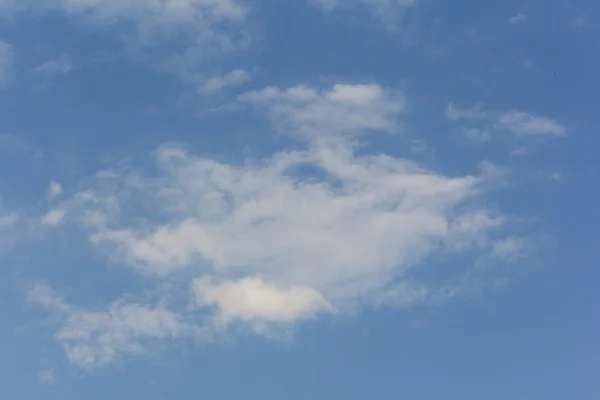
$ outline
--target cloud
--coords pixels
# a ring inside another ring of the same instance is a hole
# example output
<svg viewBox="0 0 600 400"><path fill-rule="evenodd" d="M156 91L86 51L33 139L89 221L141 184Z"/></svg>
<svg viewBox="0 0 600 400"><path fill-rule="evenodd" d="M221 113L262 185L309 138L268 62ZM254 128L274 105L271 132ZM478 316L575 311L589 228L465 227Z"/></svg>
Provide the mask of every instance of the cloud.
<svg viewBox="0 0 600 400"><path fill-rule="evenodd" d="M55 374L53 370L41 370L38 375L38 379L39 383L52 386L56 383L56 378Z"/></svg>
<svg viewBox="0 0 600 400"><path fill-rule="evenodd" d="M564 177L562 173L558 172L554 172L550 174L550 179L557 182L561 182L564 181Z"/></svg>
<svg viewBox="0 0 600 400"><path fill-rule="evenodd" d="M53 199L59 196L63 193L63 188L61 184L52 180L51 180L49 184L48 191L48 198Z"/></svg>
<svg viewBox="0 0 600 400"><path fill-rule="evenodd" d="M46 285L38 284L30 290L29 295L30 300L62 315L64 324L56 335L56 339L63 343L68 358L71 363L83 367L90 367L101 366L116 362L119 358L125 355L141 355L146 353L149 344L158 340L172 340L195 336L199 331L194 327L182 322L182 317L161 306L152 307L136 303L129 303L122 301L115 302L109 305L107 310L98 312L74 307L67 303L52 289Z"/></svg>
<svg viewBox="0 0 600 400"><path fill-rule="evenodd" d="M239 69L236 69L224 75L216 76L210 78L205 81L201 87L201 91L208 94L217 92L228 86L234 86L242 84L248 81L250 77L247 71Z"/></svg>
<svg viewBox="0 0 600 400"><path fill-rule="evenodd" d="M236 320L244 321L287 322L293 322L305 318L309 318L322 311L328 312L332 311L332 307L320 293L307 286L294 286L286 288L280 288L268 284L260 278L252 277L246 277L237 281L229 281L218 283L213 282L206 278L195 279L192 285L195 297L196 305L200 307L214 306L218 309L217 318L226 324Z"/></svg>
<svg viewBox="0 0 600 400"><path fill-rule="evenodd" d="M11 213L4 214L0 214L0 231L10 228L17 224L20 219L20 215L16 212L9 212Z"/></svg>
<svg viewBox="0 0 600 400"><path fill-rule="evenodd" d="M465 137L483 142L489 141L494 132L506 132L514 134L520 137L532 137L541 138L545 136L564 136L568 130L558 122L550 118L534 115L528 112L516 110L511 110L502 112L486 110L481 106L477 106L466 109L461 109L454 106L453 103L449 103L445 111L446 117L451 121L464 121L470 125L462 127ZM522 147L513 151L512 155L524 155L528 149ZM477 122L477 127L471 126Z"/></svg>
<svg viewBox="0 0 600 400"><path fill-rule="evenodd" d="M55 209L50 211L43 215L40 221L42 225L53 227L58 225L62 221L65 216L66 212L66 210L62 209Z"/></svg>
<svg viewBox="0 0 600 400"><path fill-rule="evenodd" d="M566 128L557 122L549 118L537 116L525 112L513 110L501 114L497 117L497 121L499 128L520 135L552 135L561 136L566 133Z"/></svg>
<svg viewBox="0 0 600 400"><path fill-rule="evenodd" d="M526 15L522 13L518 13L510 18L509 21L511 24L515 24L523 22L527 19L527 15Z"/></svg>
<svg viewBox="0 0 600 400"><path fill-rule="evenodd" d="M379 131L389 132L398 130L397 119L405 109L405 99L398 93L375 84L336 84L327 90L319 90L312 87L301 85L282 90L275 87L268 87L260 91L247 93L239 96L239 100L259 106L266 109L270 117L282 131L308 138L314 139L326 137L351 136Z"/></svg>
<svg viewBox="0 0 600 400"><path fill-rule="evenodd" d="M482 110L482 106L478 105L471 108L465 109L460 109L456 107L453 103L449 103L446 108L445 113L448 119L454 121L465 119L478 119L485 118L489 115L486 111Z"/></svg>
<svg viewBox="0 0 600 400"><path fill-rule="evenodd" d="M40 74L47 75L57 75L66 74L72 70L73 66L71 58L69 55L62 55L61 57L55 60L49 60L43 63L37 67L33 69L33 72Z"/></svg>
<svg viewBox="0 0 600 400"><path fill-rule="evenodd" d="M526 147L522 146L523 147L519 147L512 150L510 154L514 156L524 156L528 154L529 154L530 150Z"/></svg>
<svg viewBox="0 0 600 400"><path fill-rule="evenodd" d="M58 11L70 17L79 24L86 24L94 29L107 29L123 40L130 54L136 56L150 67L157 70L174 74L189 82L196 82L198 75L198 68L214 56L221 55L247 47L251 37L244 26L248 12L244 1L232 0L163 0L159 1L135 0L4 0L0 12L17 14L25 12L49 13ZM67 58L59 60L50 61L37 68L38 73L63 73L73 67Z"/></svg>
<svg viewBox="0 0 600 400"><path fill-rule="evenodd" d="M152 31L179 24L199 27L216 21L229 20L239 20L245 17L247 11L241 3L235 0L174 0L158 1L136 0L90 0L5 0L3 4L5 12L19 12L28 10L45 11L58 10L94 23L114 25L117 21L127 20L135 23L140 33L159 33Z"/></svg>
<svg viewBox="0 0 600 400"><path fill-rule="evenodd" d="M131 164L99 172L82 187L82 191L60 202L54 210L63 210L58 227L64 235L87 237L92 248L116 264L130 268L158 282L175 282L179 287L166 295L183 304L194 304L183 313L160 306L118 301L110 304L105 312L90 311L72 306L46 286L35 287L30 295L36 302L63 314L65 321L56 338L65 344L70 361L80 365L105 365L115 361L119 355L144 354L147 342L193 337L197 331L224 329L233 324L264 334L280 327L292 327L303 320L335 314L342 315L361 307L410 304L438 299L459 290L456 283L469 266L463 259L454 276L438 280L419 280L419 270L433 268L426 261L432 257L442 257L450 263L455 255L490 254L496 243L510 233L509 218L491 210L483 198L489 186L497 183L503 169L485 162L476 175L449 176L427 169L407 159L361 151L367 134L399 132L399 117L405 109L405 100L396 91L375 85L336 84L325 90L302 85L285 89L271 87L239 96L239 100L264 112L280 134L292 135L303 145L295 150L283 150L263 159L227 163L189 153L185 147L165 144L153 152L155 167L146 170Z"/></svg>
<svg viewBox="0 0 600 400"><path fill-rule="evenodd" d="M63 300L53 289L48 286L44 284L37 284L30 289L28 293L28 299L32 302L53 310L63 312L68 312L73 308Z"/></svg>
<svg viewBox="0 0 600 400"><path fill-rule="evenodd" d="M339 0L308 0L312 3L316 5L325 11L330 12L336 9L358 5L364 6L372 9L375 14L380 17L384 17L390 14L394 14L418 3L418 0L351 0L347 1Z"/></svg>
<svg viewBox="0 0 600 400"><path fill-rule="evenodd" d="M508 260L513 262L522 257L531 249L531 244L529 240L519 237L509 237L498 241L494 243L491 255L496 258L503 260Z"/></svg>
<svg viewBox="0 0 600 400"><path fill-rule="evenodd" d="M12 68L14 60L14 56L12 46L6 42L0 40L0 89L3 89L7 87L10 81L12 73Z"/></svg>

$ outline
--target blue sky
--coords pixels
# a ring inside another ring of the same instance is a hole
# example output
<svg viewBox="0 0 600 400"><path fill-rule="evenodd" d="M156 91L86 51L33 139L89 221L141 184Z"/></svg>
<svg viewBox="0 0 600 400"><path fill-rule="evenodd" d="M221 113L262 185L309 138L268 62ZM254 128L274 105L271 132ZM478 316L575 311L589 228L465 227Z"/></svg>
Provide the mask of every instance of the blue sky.
<svg viewBox="0 0 600 400"><path fill-rule="evenodd" d="M211 0L0 0L0 355L0 389L9 399L250 398L273 399L591 399L600 395L598 333L598 176L598 43L600 6L591 0L571 1L311 0L277 1Z"/></svg>

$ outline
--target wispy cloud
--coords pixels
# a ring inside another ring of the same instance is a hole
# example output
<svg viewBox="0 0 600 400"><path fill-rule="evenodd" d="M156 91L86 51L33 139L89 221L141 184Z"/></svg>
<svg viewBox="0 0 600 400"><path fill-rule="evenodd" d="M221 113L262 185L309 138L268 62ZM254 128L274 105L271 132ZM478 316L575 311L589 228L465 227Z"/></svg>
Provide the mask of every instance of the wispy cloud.
<svg viewBox="0 0 600 400"><path fill-rule="evenodd" d="M524 135L552 135L561 136L566 133L566 128L556 121L549 118L533 115L526 112L514 110L502 113L497 117L497 121L499 128L515 134Z"/></svg>
<svg viewBox="0 0 600 400"><path fill-rule="evenodd" d="M511 24L515 24L523 22L528 18L527 15L526 15L522 13L518 13L510 18L509 21Z"/></svg>
<svg viewBox="0 0 600 400"><path fill-rule="evenodd" d="M14 60L14 56L12 46L8 43L0 40L0 89L5 89L11 79L12 73L12 69Z"/></svg>
<svg viewBox="0 0 600 400"><path fill-rule="evenodd" d="M63 316L64 324L56 335L57 340L63 343L70 362L81 367L92 367L105 365L118 361L122 355L140 355L145 353L150 342L158 340L173 340L185 337L192 337L199 332L195 328L183 322L181 317L160 305L153 307L136 303L118 302L112 303L106 311L92 311L72 306L65 301L51 288L45 285L38 284L29 291L29 299Z"/></svg>
<svg viewBox="0 0 600 400"><path fill-rule="evenodd" d="M10 228L17 224L20 218L20 215L16 212L9 212L11 213L4 214L0 214L0 231Z"/></svg>
<svg viewBox="0 0 600 400"><path fill-rule="evenodd" d="M387 14L394 14L418 3L418 0L351 0L347 1L339 0L308 0L325 10L325 11L330 12L336 9L357 5L365 6L371 8L376 15L383 17Z"/></svg>
<svg viewBox="0 0 600 400"><path fill-rule="evenodd" d="M52 75L59 75L66 74L73 70L73 66L71 58L69 55L63 55L55 60L49 60L43 63L37 67L33 69L33 72L40 74L49 76Z"/></svg>
<svg viewBox="0 0 600 400"><path fill-rule="evenodd" d="M63 193L63 188L61 184L55 181L51 180L49 184L47 195L50 199L53 199L59 196Z"/></svg>
<svg viewBox="0 0 600 400"><path fill-rule="evenodd" d="M458 108L450 102L445 111L446 117L450 120L455 122L464 121L467 125L463 127L463 131L466 137L482 141L489 141L493 132L506 132L511 133L522 138L527 137L534 137L538 138L556 136L564 136L567 132L567 128L557 121L550 118L536 115L524 111L512 110L500 112L496 111L486 110L481 106L476 106L471 108L463 109ZM516 155L524 155L525 148L521 147L512 153Z"/></svg>
<svg viewBox="0 0 600 400"><path fill-rule="evenodd" d="M461 109L456 107L453 103L449 103L446 108L445 113L448 119L453 121L457 121L463 119L480 119L488 117L488 113L484 110L482 105L477 105L471 108Z"/></svg>
<svg viewBox="0 0 600 400"><path fill-rule="evenodd" d="M39 383L52 386L56 383L56 377L54 371L50 369L39 371L38 378Z"/></svg>
<svg viewBox="0 0 600 400"><path fill-rule="evenodd" d="M131 54L142 56L149 67L180 76L184 80L193 82L201 65L214 56L228 53L246 47L250 36L244 25L248 12L245 2L236 0L196 0L162 1L132 0L127 1L101 0L91 2L76 0L50 1L24 0L14 1L4 1L1 11L5 13L18 13L32 10L44 12L57 11L75 19L80 23L87 23L99 28L111 29L119 38L126 38L123 43ZM36 72L48 74L64 73L69 71L74 67L66 57L58 60L51 60L36 68ZM155 49L158 45L163 49L174 49L166 54L161 52L161 57L148 59L155 53L146 50ZM168 46L173 40L185 38L185 46ZM119 30L125 21L129 29Z"/></svg>
<svg viewBox="0 0 600 400"><path fill-rule="evenodd" d="M40 221L43 226L48 226L53 227L58 225L62 221L66 214L66 210L62 209L55 209L50 211L43 215Z"/></svg>
<svg viewBox="0 0 600 400"><path fill-rule="evenodd" d="M202 84L201 89L202 92L209 94L215 93L225 88L230 86L234 86L242 84L246 82L250 79L250 75L246 70L237 69L223 75L215 76L209 78Z"/></svg>

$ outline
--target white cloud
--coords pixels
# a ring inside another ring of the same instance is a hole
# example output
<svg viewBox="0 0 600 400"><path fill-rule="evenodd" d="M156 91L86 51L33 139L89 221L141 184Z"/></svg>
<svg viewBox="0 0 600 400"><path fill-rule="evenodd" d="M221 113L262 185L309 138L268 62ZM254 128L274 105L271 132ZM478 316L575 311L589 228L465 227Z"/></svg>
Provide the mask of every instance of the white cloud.
<svg viewBox="0 0 600 400"><path fill-rule="evenodd" d="M241 324L256 332L267 332L270 327L292 326L295 322L333 313L342 314L361 305L407 304L445 297L440 291L456 293L452 280L421 282L412 275L421 268L430 268L424 260L433 255L492 252L497 241L503 238L509 219L488 209L481 197L490 183L497 181L500 168L487 163L476 176L450 177L427 169L408 160L381 154L359 154L357 138L368 133L395 132L406 103L397 92L374 85L335 85L327 91L301 85L286 89L272 87L239 96L240 100L262 108L280 133L295 135L306 147L293 151L281 151L263 159L230 164L192 155L181 146L165 145L155 151L156 171L150 174L131 165L124 169L100 171L85 190L62 202L57 209L67 212L60 228L66 233L78 226L77 235L88 235L90 243L110 259L156 279L183 280L185 287L190 287L195 309L184 316L157 307L115 302L103 313L73 308L48 289L33 289L31 296L41 303L64 313L66 322L56 337L65 343L71 361L84 366L112 363L118 354L136 354L145 350L145 340L186 337L199 316L205 329ZM189 291L179 290L169 294L189 303ZM153 323L134 320L143 317Z"/></svg>
<svg viewBox="0 0 600 400"><path fill-rule="evenodd" d="M43 63L37 67L33 69L33 72L40 74L47 75L55 75L66 74L72 70L73 66L71 58L69 55L63 55L55 60L49 60Z"/></svg>
<svg viewBox="0 0 600 400"><path fill-rule="evenodd" d="M268 284L258 277L248 277L235 281L217 283L205 278L196 279L193 283L193 288L197 307L214 306L218 309L217 318L226 324L236 320L244 321L273 322L293 322L305 318L313 317L317 313L323 311L332 311L332 307L320 293L310 287L304 286L296 286L285 288L280 288Z"/></svg>
<svg viewBox="0 0 600 400"><path fill-rule="evenodd" d="M464 120L470 125L462 127L465 137L479 141L485 142L491 139L491 135L495 132L507 132L512 133L521 137L533 137L540 138L544 136L564 136L568 130L558 122L550 118L534 115L525 111L513 110L501 112L485 110L481 106L477 106L466 109L460 109L449 103L445 111L447 118L452 121L459 121ZM510 153L514 155L524 155L528 149L522 147ZM477 122L477 127L471 126Z"/></svg>
<svg viewBox="0 0 600 400"><path fill-rule="evenodd" d="M527 19L527 15L526 15L522 13L518 13L510 18L509 21L510 23L514 24L523 22Z"/></svg>
<svg viewBox="0 0 600 400"><path fill-rule="evenodd" d="M17 13L31 11L42 13L59 11L77 21L97 29L110 29L120 38L125 38L124 42L131 54L138 55L151 68L177 75L188 82L196 82L199 69L207 60L216 55L221 55L247 46L250 41L250 36L244 25L248 11L244 1L231 0L61 0L4 0L0 5L0 13ZM47 62L38 68L38 72L52 73L65 72L71 65L65 60ZM146 50L161 46L165 51L157 59L156 52ZM127 29L119 30L125 24Z"/></svg>
<svg viewBox="0 0 600 400"><path fill-rule="evenodd" d="M42 225L53 227L56 226L61 223L66 214L66 210L62 209L55 209L50 211L43 215L40 221Z"/></svg>
<svg viewBox="0 0 600 400"><path fill-rule="evenodd" d="M513 110L500 114L497 118L497 122L500 128L516 134L527 135L553 135L560 136L566 134L566 128L554 120L547 118L533 115L529 113L520 111Z"/></svg>
<svg viewBox="0 0 600 400"><path fill-rule="evenodd" d="M55 336L63 344L70 362L81 367L90 367L106 365L115 362L123 355L141 355L147 352L149 344L157 340L172 340L196 336L200 332L197 328L182 321L182 317L161 306L152 307L136 303L116 302L112 303L106 311L98 312L79 308L69 305L52 289L47 286L39 284L32 288L28 295L30 300L62 315L65 323Z"/></svg>
<svg viewBox="0 0 600 400"><path fill-rule="evenodd" d="M38 375L38 379L39 383L47 385L54 385L56 382L56 378L55 374L53 370L41 370Z"/></svg>
<svg viewBox="0 0 600 400"><path fill-rule="evenodd" d="M28 299L32 302L53 310L63 312L68 312L71 310L71 306L64 301L55 291L48 286L44 284L37 284L30 289L28 293Z"/></svg>
<svg viewBox="0 0 600 400"><path fill-rule="evenodd" d="M48 198L53 199L59 196L63 193L63 188L61 184L52 180L51 180L49 184L48 191Z"/></svg>
<svg viewBox="0 0 600 400"><path fill-rule="evenodd" d="M316 139L325 137L350 136L379 131L392 132L398 129L397 119L405 109L405 102L402 96L398 93L375 84L354 85L348 84L335 84L328 90L318 90L312 87L301 85L283 90L275 87L269 87L257 92L246 93L239 96L239 100L267 108L269 115L279 128L287 133L298 134L306 138Z"/></svg>
<svg viewBox="0 0 600 400"><path fill-rule="evenodd" d="M14 55L13 53L12 46L4 41L0 41L0 89L4 89L8 84L11 78L14 59Z"/></svg>
<svg viewBox="0 0 600 400"><path fill-rule="evenodd" d="M247 71L239 69L236 69L224 75L215 76L208 79L204 82L201 88L202 92L207 93L214 93L219 91L226 87L230 86L234 86L242 84L248 81L250 77Z"/></svg>

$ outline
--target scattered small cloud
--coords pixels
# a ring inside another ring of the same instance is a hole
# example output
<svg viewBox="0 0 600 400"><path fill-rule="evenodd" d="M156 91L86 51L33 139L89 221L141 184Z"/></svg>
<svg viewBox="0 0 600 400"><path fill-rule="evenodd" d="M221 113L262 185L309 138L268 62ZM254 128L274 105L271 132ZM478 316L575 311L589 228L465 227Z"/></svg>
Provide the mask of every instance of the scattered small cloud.
<svg viewBox="0 0 600 400"><path fill-rule="evenodd" d="M33 69L33 72L44 75L48 76L55 75L59 75L66 74L73 70L73 66L71 58L69 55L63 55L55 60L49 60L43 63L37 67Z"/></svg>
<svg viewBox="0 0 600 400"><path fill-rule="evenodd" d="M47 369L48 370L43 370L39 372L38 376L38 380L40 384L48 385L53 386L56 382L56 378L55 374L53 370Z"/></svg>
<svg viewBox="0 0 600 400"><path fill-rule="evenodd" d="M51 180L49 184L47 196L51 199L53 199L59 196L63 193L63 188L61 184L52 180Z"/></svg>
<svg viewBox="0 0 600 400"><path fill-rule="evenodd" d="M515 24L523 22L528 18L527 15L526 15L522 13L518 13L510 18L509 21L511 24Z"/></svg>
<svg viewBox="0 0 600 400"><path fill-rule="evenodd" d="M58 12L82 24L88 24L100 29L117 30L117 37L122 38L125 52L134 59L143 62L148 68L177 76L189 83L196 84L195 78L210 59L245 50L254 42L247 23L248 3L243 0L228 0L134 1L97 0L93 1L68 0L54 1L22 0L3 2L2 12L16 14L31 11L45 13ZM64 74L74 69L70 57L64 56L56 60L49 60L33 70L38 74ZM185 46L167 46L177 38L185 38ZM166 53L161 51L159 57L154 50L159 46L171 50Z"/></svg>
<svg viewBox="0 0 600 400"><path fill-rule="evenodd" d="M519 147L512 150L510 154L514 156L524 156L530 153L530 152L529 148L522 146L523 147Z"/></svg>
<svg viewBox="0 0 600 400"><path fill-rule="evenodd" d="M59 314L65 323L55 336L64 345L68 359L72 364L86 368L98 367L116 362L124 355L141 355L147 351L149 343L156 340L176 339L186 337L193 337L200 332L195 328L183 322L180 316L159 305L155 307L122 301L118 301L111 304L106 311L92 311L72 306L62 299L60 295L51 288L43 284L38 284L29 291L29 300Z"/></svg>
<svg viewBox="0 0 600 400"><path fill-rule="evenodd" d="M240 69L236 69L224 75L216 76L212 77L208 79L202 84L201 89L202 93L210 94L215 93L227 87L240 85L246 82L250 79L250 75L247 71Z"/></svg>
<svg viewBox="0 0 600 400"><path fill-rule="evenodd" d="M536 116L526 112L513 110L501 114L497 117L497 121L499 128L516 134L525 135L552 135L561 136L566 133L566 128L556 121L546 117Z"/></svg>
<svg viewBox="0 0 600 400"><path fill-rule="evenodd" d="M456 107L453 103L449 103L446 108L445 112L446 116L449 120L456 121L463 119L479 119L486 118L489 114L484 110L482 105L477 105L471 108L464 109L460 109Z"/></svg>
<svg viewBox="0 0 600 400"><path fill-rule="evenodd" d="M40 221L42 225L50 227L54 227L61 223L66 214L66 210L62 209L55 209L50 211L43 215Z"/></svg>
<svg viewBox="0 0 600 400"><path fill-rule="evenodd" d="M502 112L486 110L480 105L471 108L463 109L458 108L450 102L445 111L446 117L451 121L465 121L466 126L462 128L465 137L482 142L489 141L494 133L501 132L506 132L511 133L522 138L529 137L533 137L540 138L554 136L564 136L568 130L557 121L550 118L536 115L524 111L512 110ZM511 155L524 155L527 151L526 147L520 147L512 151Z"/></svg>
<svg viewBox="0 0 600 400"><path fill-rule="evenodd" d="M562 182L564 179L564 177L562 173L558 172L554 172L550 174L550 179L557 182Z"/></svg>

